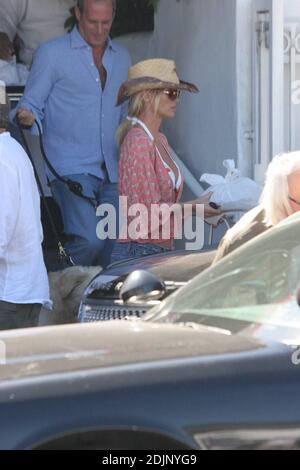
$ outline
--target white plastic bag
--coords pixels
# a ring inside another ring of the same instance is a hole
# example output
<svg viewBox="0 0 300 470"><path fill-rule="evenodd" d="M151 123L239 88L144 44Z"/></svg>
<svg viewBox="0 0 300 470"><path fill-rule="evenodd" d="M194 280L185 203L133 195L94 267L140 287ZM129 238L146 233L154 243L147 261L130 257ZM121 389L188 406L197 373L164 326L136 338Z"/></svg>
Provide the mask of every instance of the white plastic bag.
<svg viewBox="0 0 300 470"><path fill-rule="evenodd" d="M258 204L261 191L261 187L254 181L249 178L240 176L240 172L235 167L234 160L223 160L223 166L228 170L225 178L219 175L209 174L203 174L200 179L200 182L205 182L211 185L204 194L208 192L214 192L210 200L221 206L222 209L226 211L246 210L250 210Z"/></svg>
<svg viewBox="0 0 300 470"><path fill-rule="evenodd" d="M29 70L27 68L24 64L20 64L16 62L16 57L14 56L10 62L5 61L0 59L0 80L5 82L6 86L21 86L25 85L29 74Z"/></svg>

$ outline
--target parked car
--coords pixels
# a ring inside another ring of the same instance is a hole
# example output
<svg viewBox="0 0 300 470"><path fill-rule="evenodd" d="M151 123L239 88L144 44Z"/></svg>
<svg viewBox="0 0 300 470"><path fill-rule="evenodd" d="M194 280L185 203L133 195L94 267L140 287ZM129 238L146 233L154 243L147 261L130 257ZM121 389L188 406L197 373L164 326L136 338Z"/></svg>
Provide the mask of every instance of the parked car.
<svg viewBox="0 0 300 470"><path fill-rule="evenodd" d="M123 261L119 263L114 263L96 276L85 291L79 310L79 321L85 323L85 322L110 320L133 316L141 317L151 308L201 272L205 268L209 267L215 255L216 250L202 251L194 252L181 250L157 255L146 256L139 259L131 259ZM140 271L139 284L144 292L143 296L139 298L139 302L134 301L130 298L125 302L119 297L124 283L130 274L137 271ZM163 281L162 291L155 300L151 294L153 290L153 282L155 282L155 276L159 280ZM148 272L150 276L145 273Z"/></svg>
<svg viewBox="0 0 300 470"><path fill-rule="evenodd" d="M300 449L300 409L298 405L300 386L300 298L298 284L300 277L300 216L268 231L240 248L178 290L152 309L141 319L102 322L0 332L0 344L6 352L0 367L0 449L174 449Z"/></svg>
<svg viewBox="0 0 300 470"><path fill-rule="evenodd" d="M300 212L275 227L248 242L225 257L213 266L207 269L168 299L163 300L160 305L150 310L144 319L156 323L166 323L191 324L195 329L198 325L225 329L231 334L240 334L259 339L277 341L296 346L300 344L299 328L300 324Z"/></svg>

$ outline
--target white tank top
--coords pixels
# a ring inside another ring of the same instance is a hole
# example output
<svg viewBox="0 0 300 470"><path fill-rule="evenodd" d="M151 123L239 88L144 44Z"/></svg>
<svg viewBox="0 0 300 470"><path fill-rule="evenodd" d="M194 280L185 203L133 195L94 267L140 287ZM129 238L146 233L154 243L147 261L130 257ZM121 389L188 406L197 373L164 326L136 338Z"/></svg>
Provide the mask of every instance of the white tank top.
<svg viewBox="0 0 300 470"><path fill-rule="evenodd" d="M165 167L168 171L169 176L172 181L174 189L178 191L182 183L182 176L179 168L175 161L172 159L172 160L178 171L178 177L176 182L176 176L173 170L172 169L165 161L162 157L157 147L156 148L157 152L161 159L161 160ZM153 140L154 142L154 138L152 134L144 122L139 119L135 117L131 117L127 116L127 120L129 120L133 125L138 124L142 127L152 142ZM170 158L172 158L166 148L162 142L162 144L167 153L169 154Z"/></svg>

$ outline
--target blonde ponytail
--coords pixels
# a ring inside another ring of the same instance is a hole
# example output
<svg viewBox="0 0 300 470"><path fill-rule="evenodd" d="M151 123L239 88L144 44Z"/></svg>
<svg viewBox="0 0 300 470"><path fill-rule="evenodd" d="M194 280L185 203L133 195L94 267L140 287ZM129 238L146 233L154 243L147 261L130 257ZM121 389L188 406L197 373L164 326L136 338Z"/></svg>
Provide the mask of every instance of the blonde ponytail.
<svg viewBox="0 0 300 470"><path fill-rule="evenodd" d="M128 108L128 117L139 117L143 111L144 107L143 93L138 93L130 98ZM116 135L118 144L121 145L123 142L132 125L132 123L127 119L125 119L121 124L117 131Z"/></svg>
<svg viewBox="0 0 300 470"><path fill-rule="evenodd" d="M143 91L132 96L129 101L128 110L128 117L133 117L140 118L140 117L144 110L145 105L143 97L144 93ZM132 122L126 118L121 124L117 131L116 136L117 142L119 146L121 146L127 134L132 126ZM160 97L161 93L161 90L157 91L158 90L151 90L151 94L153 95L154 105L154 112L157 113L159 106Z"/></svg>
<svg viewBox="0 0 300 470"><path fill-rule="evenodd" d="M118 129L116 135L117 142L120 147L126 136L129 131L132 124L128 119L125 119L121 124Z"/></svg>

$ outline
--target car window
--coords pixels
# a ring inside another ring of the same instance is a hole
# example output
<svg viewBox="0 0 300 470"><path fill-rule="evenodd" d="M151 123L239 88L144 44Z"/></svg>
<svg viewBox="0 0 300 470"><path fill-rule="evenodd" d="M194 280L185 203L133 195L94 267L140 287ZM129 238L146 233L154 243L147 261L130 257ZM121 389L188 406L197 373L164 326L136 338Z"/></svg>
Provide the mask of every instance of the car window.
<svg viewBox="0 0 300 470"><path fill-rule="evenodd" d="M296 222L281 227L277 227L262 235L238 249L211 268L198 276L186 286L149 313L146 317L152 321L193 322L218 326L232 331L249 330L249 324L259 324L271 326L282 327L281 333L285 336L284 328L295 329L295 334L300 335L300 309L296 300L297 287L300 280L300 223Z"/></svg>
<svg viewBox="0 0 300 470"><path fill-rule="evenodd" d="M290 286L294 284L293 279L296 274L292 268L300 253L300 247L290 253L286 250L273 250L264 254L259 253L244 259L243 266L233 267L226 273L213 280L212 291L207 287L204 292L205 295L201 292L202 299L205 303L205 308L224 308L275 303L283 300L290 291ZM197 294L193 300L195 309L199 304ZM218 285L216 290L215 287L216 281Z"/></svg>

